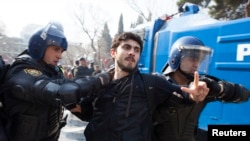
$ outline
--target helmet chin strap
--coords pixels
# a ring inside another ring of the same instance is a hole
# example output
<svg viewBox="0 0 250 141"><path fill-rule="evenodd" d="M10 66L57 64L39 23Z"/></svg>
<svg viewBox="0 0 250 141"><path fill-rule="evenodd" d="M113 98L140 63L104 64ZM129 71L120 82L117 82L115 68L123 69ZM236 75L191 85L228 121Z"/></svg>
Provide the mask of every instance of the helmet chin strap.
<svg viewBox="0 0 250 141"><path fill-rule="evenodd" d="M190 82L194 80L194 76L191 74L186 73L180 69L180 66L178 69L181 73L182 74L187 78Z"/></svg>

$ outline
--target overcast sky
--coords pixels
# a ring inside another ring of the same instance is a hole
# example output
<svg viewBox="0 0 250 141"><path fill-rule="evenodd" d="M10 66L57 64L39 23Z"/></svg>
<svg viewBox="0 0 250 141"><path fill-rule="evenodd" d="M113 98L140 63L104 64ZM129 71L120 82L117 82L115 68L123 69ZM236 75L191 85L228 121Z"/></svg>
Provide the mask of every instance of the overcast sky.
<svg viewBox="0 0 250 141"><path fill-rule="evenodd" d="M120 14L123 13L124 29L129 28L131 22L136 20L137 13L121 0L0 0L0 20L3 21L6 26L8 35L18 37L20 36L20 32L25 25L30 24L36 24L45 25L48 21L52 20L56 20L62 22L64 26L66 34L70 35L71 39L75 39L77 35L73 35L75 34L77 29L72 26L72 16L70 15L74 9L76 4L80 2L83 3L91 3L101 8L106 12L108 17L109 17L109 21L108 25L110 29L112 34L117 31L119 18ZM163 0L166 1L177 1L175 0ZM173 4L169 5L172 6Z"/></svg>

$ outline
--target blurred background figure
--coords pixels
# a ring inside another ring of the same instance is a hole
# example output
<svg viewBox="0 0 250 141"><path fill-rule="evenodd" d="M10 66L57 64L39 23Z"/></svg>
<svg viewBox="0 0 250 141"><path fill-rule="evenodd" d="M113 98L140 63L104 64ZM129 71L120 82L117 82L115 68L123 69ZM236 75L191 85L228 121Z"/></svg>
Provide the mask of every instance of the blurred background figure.
<svg viewBox="0 0 250 141"><path fill-rule="evenodd" d="M77 60L76 59L75 64L71 69L71 73L74 79L75 76L76 70L76 69L79 65L79 60Z"/></svg>
<svg viewBox="0 0 250 141"><path fill-rule="evenodd" d="M90 70L90 74L93 74L94 70L95 72L94 66L95 66L93 61L92 63L91 61L89 68Z"/></svg>
<svg viewBox="0 0 250 141"><path fill-rule="evenodd" d="M0 67L5 65L5 61L3 59L1 55L0 56Z"/></svg>
<svg viewBox="0 0 250 141"><path fill-rule="evenodd" d="M88 65L86 59L83 57L81 57L79 61L79 65L76 69L75 74L75 78L78 78L91 75L90 70L88 67Z"/></svg>
<svg viewBox="0 0 250 141"><path fill-rule="evenodd" d="M94 65L94 70L92 74L93 76L97 74L102 72L99 65Z"/></svg>

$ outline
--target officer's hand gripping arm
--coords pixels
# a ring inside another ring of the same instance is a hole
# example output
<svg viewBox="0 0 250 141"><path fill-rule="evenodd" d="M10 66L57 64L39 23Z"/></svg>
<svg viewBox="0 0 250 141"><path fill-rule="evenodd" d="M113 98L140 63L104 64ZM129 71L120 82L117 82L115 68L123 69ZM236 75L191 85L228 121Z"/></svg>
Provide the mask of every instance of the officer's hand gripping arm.
<svg viewBox="0 0 250 141"><path fill-rule="evenodd" d="M86 77L78 79L77 79L73 82L69 82L64 84L60 87L59 92L60 98L68 109L75 107L75 104L79 102L81 98L84 98L91 95L94 91L98 90L103 87L106 87L109 83L109 77L107 73L100 73L100 74L94 77Z"/></svg>

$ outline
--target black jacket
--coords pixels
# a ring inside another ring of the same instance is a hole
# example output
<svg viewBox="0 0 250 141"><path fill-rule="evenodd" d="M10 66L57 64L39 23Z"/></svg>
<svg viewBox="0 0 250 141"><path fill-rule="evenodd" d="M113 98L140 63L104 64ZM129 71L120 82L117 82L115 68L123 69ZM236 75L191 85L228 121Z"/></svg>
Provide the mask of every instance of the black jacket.
<svg viewBox="0 0 250 141"><path fill-rule="evenodd" d="M172 94L174 91L178 93L182 93L179 86L175 86L168 82L164 77L156 75L152 75L140 74L139 71L135 71L135 72L123 78L114 81L110 84L109 88L101 90L97 95L94 102L94 114L87 127L85 130L85 136L87 141L151 141L151 114L153 110L156 106L164 101L169 99L174 96ZM175 102L184 102L179 97Z"/></svg>
<svg viewBox="0 0 250 141"><path fill-rule="evenodd" d="M75 78L78 78L86 76L91 76L92 74L92 72L88 67L84 66L78 66L75 71Z"/></svg>

